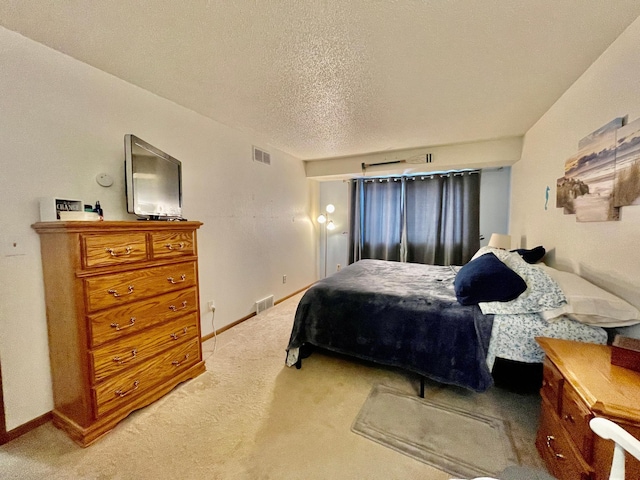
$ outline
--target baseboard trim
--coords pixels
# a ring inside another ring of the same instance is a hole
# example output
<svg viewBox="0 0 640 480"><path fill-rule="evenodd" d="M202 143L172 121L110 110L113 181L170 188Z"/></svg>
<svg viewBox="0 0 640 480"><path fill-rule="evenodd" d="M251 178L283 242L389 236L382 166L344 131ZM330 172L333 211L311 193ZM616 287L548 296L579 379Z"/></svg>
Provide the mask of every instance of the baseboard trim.
<svg viewBox="0 0 640 480"><path fill-rule="evenodd" d="M211 333L201 337L202 342L206 341L223 332L257 315L254 312L233 322L225 326L218 329ZM304 291L313 285L312 283L274 302L274 305L281 303L298 294Z"/></svg>
<svg viewBox="0 0 640 480"><path fill-rule="evenodd" d="M311 287L314 284L312 283L278 300L274 302L274 305L276 305L283 302L296 295L306 290Z"/></svg>
<svg viewBox="0 0 640 480"><path fill-rule="evenodd" d="M0 433L0 445L7 443L17 438L42 425L52 420L53 416L51 411L44 414L10 431L6 432Z"/></svg>
<svg viewBox="0 0 640 480"><path fill-rule="evenodd" d="M50 411L8 432L0 431L0 445L3 445L54 419L53 418L53 413ZM254 312L205 336L201 337L201 341L205 341L257 315ZM288 299L309 288L312 284L310 284L274 302L274 306Z"/></svg>

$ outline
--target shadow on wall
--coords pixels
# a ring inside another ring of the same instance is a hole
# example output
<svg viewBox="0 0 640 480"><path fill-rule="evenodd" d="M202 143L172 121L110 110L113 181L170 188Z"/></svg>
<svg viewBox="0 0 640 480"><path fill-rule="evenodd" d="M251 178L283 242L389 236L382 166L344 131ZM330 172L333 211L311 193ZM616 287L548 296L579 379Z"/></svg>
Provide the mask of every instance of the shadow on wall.
<svg viewBox="0 0 640 480"><path fill-rule="evenodd" d="M621 282L620 278L616 277L609 273L598 270L580 262L578 274L582 277L607 291L612 293L622 298L636 307L640 309L640 297L638 291L638 285L632 285Z"/></svg>
<svg viewBox="0 0 640 480"><path fill-rule="evenodd" d="M620 279L609 273L603 272L580 262L579 267L579 275L592 283L621 298L640 309L640 298L637 285L631 285L620 281ZM627 327L619 327L613 328L611 333L619 333L625 336L640 339L640 324Z"/></svg>

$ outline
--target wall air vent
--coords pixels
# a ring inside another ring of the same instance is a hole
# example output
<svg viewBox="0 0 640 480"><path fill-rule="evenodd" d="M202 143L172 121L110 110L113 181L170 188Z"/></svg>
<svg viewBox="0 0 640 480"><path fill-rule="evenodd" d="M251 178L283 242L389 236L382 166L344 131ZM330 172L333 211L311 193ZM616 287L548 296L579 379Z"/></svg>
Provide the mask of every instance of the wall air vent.
<svg viewBox="0 0 640 480"><path fill-rule="evenodd" d="M271 165L271 161L269 153L255 146L253 146L253 160L257 162L263 163L267 165Z"/></svg>
<svg viewBox="0 0 640 480"><path fill-rule="evenodd" d="M255 302L256 306L256 313L258 314L265 310L274 306L274 297L275 296L271 295Z"/></svg>

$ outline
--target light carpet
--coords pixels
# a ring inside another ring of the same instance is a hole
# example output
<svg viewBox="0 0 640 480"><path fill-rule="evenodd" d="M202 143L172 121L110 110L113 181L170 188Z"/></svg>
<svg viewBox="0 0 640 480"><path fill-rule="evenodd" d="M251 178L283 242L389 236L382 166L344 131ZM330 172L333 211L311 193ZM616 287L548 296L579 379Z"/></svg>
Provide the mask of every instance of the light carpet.
<svg viewBox="0 0 640 480"><path fill-rule="evenodd" d="M388 369L317 352L305 360L301 370L284 366L285 352L292 326L295 310L301 295L297 295L226 331L203 345L208 372L181 385L157 402L132 414L108 434L88 448L80 448L62 432L48 423L0 447L0 479L85 479L237 479L241 480L296 479L401 479L448 480L452 475L353 433L350 428L374 384L383 384L410 395L417 393L418 377L399 370ZM495 388L481 394L427 382L426 399L509 420L520 464L535 466L540 462L534 444L540 399L538 395L522 395Z"/></svg>
<svg viewBox="0 0 640 480"><path fill-rule="evenodd" d="M484 476L497 477L506 467L517 463L517 458L510 437L508 424L503 420L476 412L470 412L444 404L439 404L380 385L375 385L352 426L353 431L384 445L449 473L454 476L466 478Z"/></svg>

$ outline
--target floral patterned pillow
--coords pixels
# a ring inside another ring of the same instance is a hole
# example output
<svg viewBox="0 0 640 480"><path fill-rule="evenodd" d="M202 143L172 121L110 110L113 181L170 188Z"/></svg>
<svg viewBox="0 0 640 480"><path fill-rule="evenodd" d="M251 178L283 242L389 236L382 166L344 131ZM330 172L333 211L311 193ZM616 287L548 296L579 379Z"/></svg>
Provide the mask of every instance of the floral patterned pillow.
<svg viewBox="0 0 640 480"><path fill-rule="evenodd" d="M518 253L501 250L497 253L495 248L484 247L479 250L488 249L497 256L510 268L524 279L528 289L515 299L507 302L487 302L478 304L484 314L514 314L537 313L558 308L567 303L567 299L559 285L540 267L526 263Z"/></svg>

